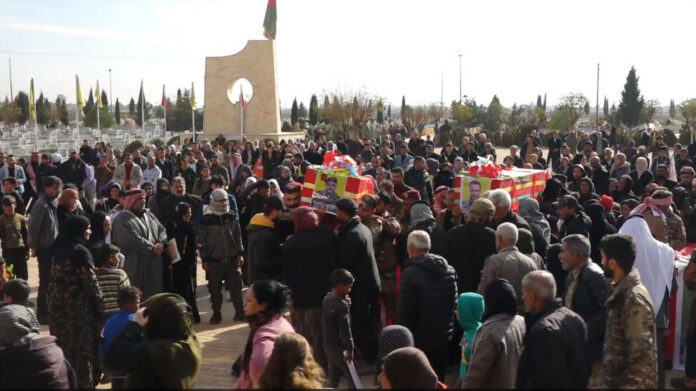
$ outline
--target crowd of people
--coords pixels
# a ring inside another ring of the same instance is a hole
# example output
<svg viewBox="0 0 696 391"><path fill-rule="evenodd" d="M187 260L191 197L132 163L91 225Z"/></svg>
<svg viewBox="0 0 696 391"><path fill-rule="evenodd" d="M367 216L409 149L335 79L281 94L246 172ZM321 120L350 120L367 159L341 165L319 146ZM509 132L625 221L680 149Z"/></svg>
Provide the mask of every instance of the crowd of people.
<svg viewBox="0 0 696 391"><path fill-rule="evenodd" d="M237 388L310 388L358 386L353 362L358 357L376 368L375 384L384 388L445 388L445 375L457 366L455 387L469 388L664 388L664 334L669 326L669 297L675 285L674 251L696 241L695 186L696 144L666 146L663 132L648 129L638 144L613 128L592 134L553 131L543 148L540 136L533 130L522 145L511 147L508 156L499 156L485 134L464 136L459 146L447 139L439 154L432 140L390 125L376 138L337 137L334 143L321 131L312 137L275 143L218 138L121 152L102 142L71 150L66 160L56 154L32 153L27 162L0 153L2 265L0 319L0 387L91 388L110 381L113 388L191 388L195 383L203 354L193 326L202 321L195 296L200 264L205 275L212 311L206 322L216 326L225 318L249 324L249 336L240 356L229 358ZM310 165L320 165L327 151L353 157L376 191L357 200L336 196L331 208L301 206L304 178ZM541 196L513 200L506 190L471 186L468 200L456 200L454 177L482 156L503 166L553 171ZM696 387L696 328L688 327L686 373L676 386ZM36 304L29 301L28 257L37 258L39 274ZM686 269L686 286L696 287L696 257ZM50 337L39 337L39 324L49 325ZM226 291L233 308L224 314Z"/></svg>

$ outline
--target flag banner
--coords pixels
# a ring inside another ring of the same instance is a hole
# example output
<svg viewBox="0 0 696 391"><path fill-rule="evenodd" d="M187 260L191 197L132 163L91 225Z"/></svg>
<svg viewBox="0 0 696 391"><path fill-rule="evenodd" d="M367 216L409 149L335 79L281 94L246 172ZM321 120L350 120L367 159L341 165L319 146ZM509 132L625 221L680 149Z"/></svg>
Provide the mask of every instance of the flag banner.
<svg viewBox="0 0 696 391"><path fill-rule="evenodd" d="M196 108L196 103L195 99L194 86L192 82L192 86L190 96L190 101L192 110L195 110Z"/></svg>
<svg viewBox="0 0 696 391"><path fill-rule="evenodd" d="M103 105L101 97L101 94L99 86L99 82L97 80L96 89L96 99L97 107L102 109Z"/></svg>
<svg viewBox="0 0 696 391"><path fill-rule="evenodd" d="M85 102L82 95L81 90L79 79L79 78L76 74L76 86L77 102L79 109L81 109L85 107Z"/></svg>
<svg viewBox="0 0 696 391"><path fill-rule="evenodd" d="M373 180L368 177L360 176L351 176L347 169L339 168L332 169L322 166L313 165L308 167L305 173L304 183L301 192L301 205L324 210L329 213L336 213L336 208L335 203L342 197L352 198L358 203L364 194L375 194L374 184Z"/></svg>
<svg viewBox="0 0 696 391"><path fill-rule="evenodd" d="M268 39L274 40L276 36L276 23L277 17L276 4L276 0L269 0L268 2L263 25L264 29L264 36Z"/></svg>
<svg viewBox="0 0 696 391"><path fill-rule="evenodd" d="M500 188L505 190L510 194L512 201L512 209L517 212L519 209L519 200L529 197L539 198L543 192L545 187L545 183L551 176L548 170L521 169L515 167L511 169L504 169L497 177L491 177L480 175L475 176L462 174L455 177L455 203L459 204L463 214L467 212L475 200L487 191Z"/></svg>
<svg viewBox="0 0 696 391"><path fill-rule="evenodd" d="M163 85L162 99L161 104L165 109L167 109L169 108L168 103L166 99L165 90L165 86Z"/></svg>
<svg viewBox="0 0 696 391"><path fill-rule="evenodd" d="M33 79L32 77L30 85L29 100L29 115L30 119L35 120L36 118L35 98L34 91L34 84Z"/></svg>

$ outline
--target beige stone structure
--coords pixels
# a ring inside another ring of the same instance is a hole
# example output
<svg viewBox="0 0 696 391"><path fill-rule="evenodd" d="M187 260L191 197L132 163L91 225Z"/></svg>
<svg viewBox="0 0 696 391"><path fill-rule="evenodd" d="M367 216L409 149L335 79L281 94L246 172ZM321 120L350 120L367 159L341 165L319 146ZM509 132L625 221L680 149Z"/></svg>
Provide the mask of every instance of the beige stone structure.
<svg viewBox="0 0 696 391"><path fill-rule="evenodd" d="M253 88L253 96L244 109L244 136L248 139L271 139L278 142L281 138L288 139L302 137L302 133L281 133L281 124L277 83L275 47L275 40L250 40L242 50L234 55L219 57L206 57L204 120L203 131L206 138L213 139L220 133L229 138L237 139L241 138L241 114L238 99L232 98L236 103L231 102L228 92L237 80L244 78L250 82Z"/></svg>

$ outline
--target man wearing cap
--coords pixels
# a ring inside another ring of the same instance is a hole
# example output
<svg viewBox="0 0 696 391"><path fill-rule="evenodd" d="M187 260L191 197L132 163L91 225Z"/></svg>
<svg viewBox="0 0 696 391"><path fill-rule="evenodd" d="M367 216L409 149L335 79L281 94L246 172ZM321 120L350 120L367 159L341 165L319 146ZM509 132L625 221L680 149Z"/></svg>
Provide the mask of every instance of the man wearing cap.
<svg viewBox="0 0 696 391"><path fill-rule="evenodd" d="M75 185L81 191L82 186L86 177L86 169L85 164L78 156L76 148L70 148L69 159L60 165L60 177L66 184L71 183Z"/></svg>
<svg viewBox="0 0 696 391"><path fill-rule="evenodd" d="M145 209L146 197L145 191L139 188L135 188L128 191L121 199L121 204L123 208L113 219L113 226L111 235L112 243L118 246L125 257L124 268L132 285L141 289L143 299L163 291L163 262L162 257L167 241L167 235L164 227L151 212Z"/></svg>
<svg viewBox="0 0 696 391"><path fill-rule="evenodd" d="M457 272L457 285L459 293L476 291L481 278L481 271L487 257L496 253L495 231L487 226L495 211L495 207L489 199L479 198L473 202L468 214L465 215L465 224L453 227L448 233L447 259Z"/></svg>
<svg viewBox="0 0 696 391"><path fill-rule="evenodd" d="M361 223L361 219L357 214L357 203L351 198L341 198L336 203L336 217L340 224L338 229L337 266L348 270L354 275L355 279L351 294L351 322L356 347L362 352L364 358L368 361L374 360L376 356L378 324L379 316L378 301L381 289L379 275L375 257L372 235L368 227Z"/></svg>
<svg viewBox="0 0 696 391"><path fill-rule="evenodd" d="M570 195L566 195L559 197L556 203L556 207L559 219L563 221L559 230L559 240L571 234L580 234L589 238L589 233L591 225L591 221L581 210L578 202L576 198Z"/></svg>
<svg viewBox="0 0 696 391"><path fill-rule="evenodd" d="M386 211L386 206L391 202L387 195L380 193L377 195L367 194L362 197L358 209L358 214L361 220L368 228L372 236L375 256L379 273L381 289L381 297L388 319L396 319L396 279L397 257L395 249L396 239L401 231L401 227L398 221Z"/></svg>
<svg viewBox="0 0 696 391"><path fill-rule="evenodd" d="M679 172L679 177L680 181L679 185L685 188L690 197L693 197L693 185L692 187L693 180L696 175L696 171L693 167L689 166L682 166Z"/></svg>
<svg viewBox="0 0 696 391"><path fill-rule="evenodd" d="M662 143L657 149L657 156L653 153L653 160L651 166L651 170L654 175L657 175L656 170L658 165L662 164L668 167L671 165L671 161L668 155L668 147Z"/></svg>

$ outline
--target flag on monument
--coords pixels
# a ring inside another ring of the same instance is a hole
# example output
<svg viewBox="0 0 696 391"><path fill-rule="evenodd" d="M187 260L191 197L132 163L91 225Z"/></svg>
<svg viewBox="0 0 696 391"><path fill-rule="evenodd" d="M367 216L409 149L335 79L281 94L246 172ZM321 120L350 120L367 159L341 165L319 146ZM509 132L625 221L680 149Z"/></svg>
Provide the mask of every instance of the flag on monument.
<svg viewBox="0 0 696 391"><path fill-rule="evenodd" d="M196 108L196 103L195 99L194 86L192 81L192 85L190 97L190 101L192 110L195 110Z"/></svg>
<svg viewBox="0 0 696 391"><path fill-rule="evenodd" d="M244 98L242 87L240 84L240 96L239 100L241 104L242 109L244 109L246 107L247 103Z"/></svg>
<svg viewBox="0 0 696 391"><path fill-rule="evenodd" d="M34 86L33 79L32 77L30 85L29 100L29 115L30 119L35 120L36 118L36 113L34 93Z"/></svg>
<svg viewBox="0 0 696 391"><path fill-rule="evenodd" d="M76 86L77 102L79 109L83 109L85 106L85 102L82 95L81 90L79 79L79 78L76 74Z"/></svg>
<svg viewBox="0 0 696 391"><path fill-rule="evenodd" d="M97 99L96 103L98 108L102 108L103 106L101 97L101 93L99 87L99 83L97 80L96 91L96 95Z"/></svg>
<svg viewBox="0 0 696 391"><path fill-rule="evenodd" d="M264 29L264 36L268 39L274 40L276 35L276 22L277 18L276 5L276 0L269 0L268 3L263 25Z"/></svg>
<svg viewBox="0 0 696 391"><path fill-rule="evenodd" d="M165 110L169 108L168 103L166 99L165 91L165 87L163 84L163 89L162 98L161 107L162 105L165 109Z"/></svg>

